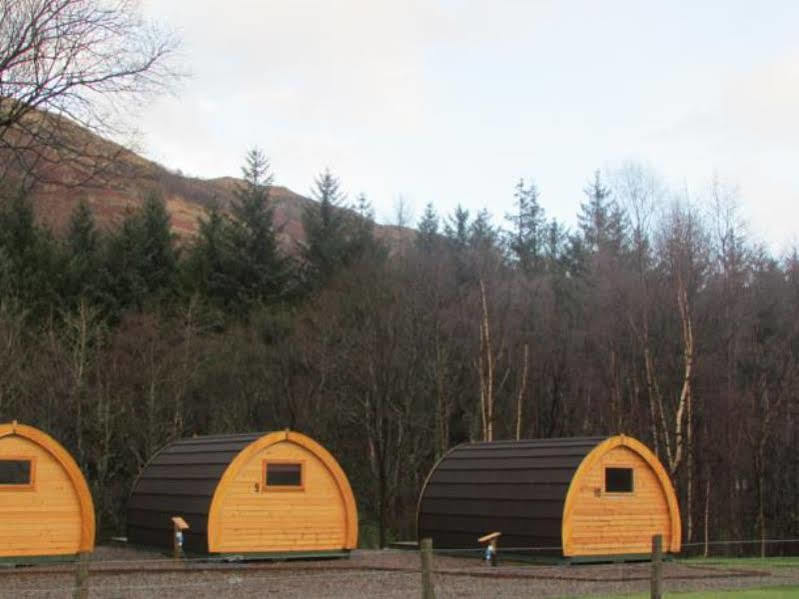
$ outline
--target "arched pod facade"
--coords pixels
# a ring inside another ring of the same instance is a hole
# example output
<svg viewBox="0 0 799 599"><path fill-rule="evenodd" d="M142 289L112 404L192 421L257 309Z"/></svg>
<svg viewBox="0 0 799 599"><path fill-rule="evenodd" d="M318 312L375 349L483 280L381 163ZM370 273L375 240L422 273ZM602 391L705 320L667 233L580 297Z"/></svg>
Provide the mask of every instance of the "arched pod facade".
<svg viewBox="0 0 799 599"><path fill-rule="evenodd" d="M357 546L357 513L354 499L348 480L336 461L321 445L300 433L283 431L269 434L224 435L184 439L162 449L145 468L135 484L128 505L128 537L130 542L145 545L170 547L172 543L172 516L181 516L191 527L184 534L186 550L198 553L245 554L324 554L345 552Z"/></svg>
<svg viewBox="0 0 799 599"><path fill-rule="evenodd" d="M431 537L438 548L477 548L477 537L493 531L502 532L501 546L537 548L536 554L554 553L568 558L642 554L650 552L652 534L663 534L665 550L676 553L680 548L681 526L677 500L666 472L652 452L630 436L503 441L460 445L444 456L430 473L420 496L417 520L419 538Z"/></svg>
<svg viewBox="0 0 799 599"><path fill-rule="evenodd" d="M94 508L88 485L73 458L56 440L36 428L12 422L0 425L0 558L22 561L44 557L73 555L93 551L95 540L95 525Z"/></svg>

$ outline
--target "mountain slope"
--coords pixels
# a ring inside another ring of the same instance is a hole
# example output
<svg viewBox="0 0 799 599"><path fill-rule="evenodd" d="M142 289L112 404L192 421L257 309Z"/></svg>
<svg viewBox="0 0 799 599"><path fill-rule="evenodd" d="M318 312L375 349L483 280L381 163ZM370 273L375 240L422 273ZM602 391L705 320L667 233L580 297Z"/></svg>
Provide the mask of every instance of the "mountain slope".
<svg viewBox="0 0 799 599"><path fill-rule="evenodd" d="M244 183L239 179L228 177L205 179L188 177L170 170L112 142L71 124L70 135L79 136L84 147L91 148L91 156L102 156L103 168L88 178L72 163L50 167L44 182L38 183L30 190L38 220L51 228L57 234L64 230L75 207L83 198L91 208L100 227L106 229L115 227L152 192L161 193L171 217L172 228L181 240L188 240L198 231L198 220L214 201L223 211L229 210L236 186ZM273 203L275 224L280 232L280 240L286 249L292 250L304 237L301 217L305 208L314 201L281 186L273 186L269 197ZM376 235L393 246L412 237L412 230L376 225Z"/></svg>

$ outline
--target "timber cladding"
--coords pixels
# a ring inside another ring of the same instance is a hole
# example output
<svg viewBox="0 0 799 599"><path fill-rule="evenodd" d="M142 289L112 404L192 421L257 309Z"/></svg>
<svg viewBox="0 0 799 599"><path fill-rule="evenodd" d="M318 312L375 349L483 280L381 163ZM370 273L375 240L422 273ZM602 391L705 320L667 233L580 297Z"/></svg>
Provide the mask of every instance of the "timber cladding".
<svg viewBox="0 0 799 599"><path fill-rule="evenodd" d="M87 484L75 461L57 441L45 433L32 427L14 422L0 425L0 558L20 558L21 562L28 558L72 555L93 550L95 541L94 507Z"/></svg>
<svg viewBox="0 0 799 599"><path fill-rule="evenodd" d="M648 553L651 549L651 537L662 533L665 550L675 553L680 551L681 525L677 500L669 478L655 455L638 440L621 435L612 437L571 438L486 442L460 445L448 452L432 469L420 495L417 517L418 539L430 537L438 549L479 548L477 538L495 531L502 533L501 546L519 548L550 548L532 554L554 554L566 557L626 555Z"/></svg>
<svg viewBox="0 0 799 599"><path fill-rule="evenodd" d="M159 451L144 469L135 483L128 503L127 518L128 539L131 543L160 547L172 547L172 517L179 516L185 519L190 528L183 532L185 550L196 553L279 554L347 551L357 546L357 513L354 497L346 476L334 458L320 445L304 435L292 431L197 437L175 442Z"/></svg>

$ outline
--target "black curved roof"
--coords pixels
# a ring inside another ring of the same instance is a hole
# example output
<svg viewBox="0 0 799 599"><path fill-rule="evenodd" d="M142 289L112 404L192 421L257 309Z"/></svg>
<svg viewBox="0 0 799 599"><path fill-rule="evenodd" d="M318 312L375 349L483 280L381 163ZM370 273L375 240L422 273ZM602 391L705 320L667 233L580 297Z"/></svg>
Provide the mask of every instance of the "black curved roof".
<svg viewBox="0 0 799 599"><path fill-rule="evenodd" d="M134 484L127 506L127 536L130 543L156 547L172 548L173 525L171 520L172 516L182 516L191 527L184 534L184 548L189 552L208 553L207 528L208 514L215 489L226 469L237 455L246 447L268 433L249 433L243 434L206 436L183 439L168 445L158 452L145 467Z"/></svg>
<svg viewBox="0 0 799 599"><path fill-rule="evenodd" d="M453 548L479 548L478 537L497 530L503 533L500 545L506 547L561 547L561 535L563 508L570 483L579 465L588 454L608 437L582 437L483 442L459 445L446 454L432 470L421 494L417 516L418 538L432 537L434 547L441 550Z"/></svg>

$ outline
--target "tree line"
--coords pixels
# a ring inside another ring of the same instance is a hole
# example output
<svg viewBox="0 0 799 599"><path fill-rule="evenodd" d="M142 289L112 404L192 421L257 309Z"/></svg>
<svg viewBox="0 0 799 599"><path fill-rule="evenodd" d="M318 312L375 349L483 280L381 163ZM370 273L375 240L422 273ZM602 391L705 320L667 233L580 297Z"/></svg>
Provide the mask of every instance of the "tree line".
<svg viewBox="0 0 799 599"><path fill-rule="evenodd" d="M293 428L320 440L340 460L355 489L365 542L382 546L392 539L414 537L416 499L429 469L451 446L468 441L627 433L641 439L657 453L675 483L683 513L685 541L799 537L799 399L799 254L778 257L746 236L732 190L716 181L701 199L667 189L649 169L633 164L591 177L573 231L545 214L537 185L523 179L512 189L514 209L497 223L486 209L473 215L462 207L443 217L429 203L412 234L390 242L377 235L370 203L363 195L348 205L337 178L327 170L318 176L302 220L306 238L291 248L280 244L269 195L273 175L262 151L250 151L230 210L211 205L192 240L177 242L162 198L154 190L116 229L100 230L87 204L78 205L63 236L37 225L29 197L13 187L4 188L0 205L0 421L16 419L42 428L66 444L89 479L103 535L124 531L124 505L133 480L152 455L167 442L189 435Z"/></svg>

